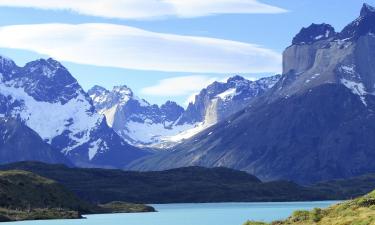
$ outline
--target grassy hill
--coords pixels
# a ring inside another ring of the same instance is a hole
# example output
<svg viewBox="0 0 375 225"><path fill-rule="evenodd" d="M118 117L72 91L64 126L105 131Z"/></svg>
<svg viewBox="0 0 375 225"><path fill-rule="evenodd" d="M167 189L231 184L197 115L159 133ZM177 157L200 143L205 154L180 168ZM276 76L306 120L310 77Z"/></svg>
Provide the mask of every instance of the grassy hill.
<svg viewBox="0 0 375 225"><path fill-rule="evenodd" d="M80 218L81 213L85 213L93 210L93 206L79 199L73 194L62 186L54 181L42 177L29 172L13 170L14 171L0 171L0 221L24 220L33 219L73 218Z"/></svg>
<svg viewBox="0 0 375 225"><path fill-rule="evenodd" d="M36 220L43 219L70 219L81 218L81 214L104 213L117 213L140 212L151 212L156 210L149 206L120 202L108 203L104 205L95 205L80 199L74 194L66 189L60 184L54 181L29 172L18 170L11 170L7 171L0 171L0 221Z"/></svg>
<svg viewBox="0 0 375 225"><path fill-rule="evenodd" d="M276 221L272 223L251 222L250 220L243 225L371 225L375 224L375 191L374 191L364 196L345 202L332 206L326 209L315 209L311 211L295 211L290 217L283 221Z"/></svg>
<svg viewBox="0 0 375 225"><path fill-rule="evenodd" d="M71 168L61 165L51 165L33 162L23 162L1 166L0 169L4 170L9 169L17 169L29 171L59 182L79 196L79 197L94 203L105 203L113 201L120 201L138 203L175 203L198 202L235 202L268 201L287 201L310 200L320 200L325 198L319 192L315 192L291 182L283 181L279 181L263 183L257 178L247 173L225 168L214 168L210 169L198 167L191 167L155 172L133 172L117 170Z"/></svg>

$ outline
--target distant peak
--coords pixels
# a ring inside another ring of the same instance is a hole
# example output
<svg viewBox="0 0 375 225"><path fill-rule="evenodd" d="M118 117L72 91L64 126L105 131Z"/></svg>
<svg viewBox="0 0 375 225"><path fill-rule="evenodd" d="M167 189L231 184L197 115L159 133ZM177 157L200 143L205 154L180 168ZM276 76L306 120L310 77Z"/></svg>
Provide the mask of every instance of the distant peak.
<svg viewBox="0 0 375 225"><path fill-rule="evenodd" d="M0 65L2 68L5 67L12 67L16 66L15 62L9 58L4 56L0 55Z"/></svg>
<svg viewBox="0 0 375 225"><path fill-rule="evenodd" d="M372 6L366 3L364 3L361 10L360 16L363 17L367 16L367 15L375 13L375 7Z"/></svg>
<svg viewBox="0 0 375 225"><path fill-rule="evenodd" d="M243 77L238 75L234 75L236 76L231 77L226 81L229 82L227 83L240 81L247 80Z"/></svg>
<svg viewBox="0 0 375 225"><path fill-rule="evenodd" d="M173 101L167 100L169 101L167 101L162 105L161 106L162 110L164 108L183 108L175 102Z"/></svg>
<svg viewBox="0 0 375 225"><path fill-rule="evenodd" d="M46 61L48 62L46 63L50 63L49 64L54 66L55 67L63 67L61 63L58 61L52 58L48 58Z"/></svg>
<svg viewBox="0 0 375 225"><path fill-rule="evenodd" d="M167 101L162 105L178 105L176 102L168 100L169 101Z"/></svg>
<svg viewBox="0 0 375 225"><path fill-rule="evenodd" d="M108 90L103 87L98 85L94 85L93 87L88 90L89 95L93 94L94 93L102 93L109 92Z"/></svg>
<svg viewBox="0 0 375 225"><path fill-rule="evenodd" d="M49 78L53 78L57 75L61 76L62 74L69 77L73 78L67 69L59 62L51 58L46 59L42 58L37 60L27 63L24 68L25 69L31 73L37 74L41 76L44 76Z"/></svg>
<svg viewBox="0 0 375 225"><path fill-rule="evenodd" d="M122 91L131 90L128 86L124 85L117 85L113 87L113 90L116 91Z"/></svg>
<svg viewBox="0 0 375 225"><path fill-rule="evenodd" d="M120 85L118 86L114 86L112 92L119 94L123 96L133 96L133 92L132 91L128 86L124 85Z"/></svg>
<svg viewBox="0 0 375 225"><path fill-rule="evenodd" d="M375 33L375 8L365 3L362 8L360 13L360 17L355 20L351 23L349 24L339 33L338 38L342 40L355 40L362 36L364 36L370 33Z"/></svg>
<svg viewBox="0 0 375 225"><path fill-rule="evenodd" d="M328 39L336 35L335 29L330 25L324 23L320 24L316 24L312 23L309 27L303 28L301 30L293 39L292 43L293 45L304 44L311 44L317 41Z"/></svg>
<svg viewBox="0 0 375 225"><path fill-rule="evenodd" d="M43 59L45 58L40 58L40 59L27 63L25 67L33 68L37 68L46 67L52 70L56 70L61 68L65 70L66 70L62 64L58 61L53 59L54 58Z"/></svg>

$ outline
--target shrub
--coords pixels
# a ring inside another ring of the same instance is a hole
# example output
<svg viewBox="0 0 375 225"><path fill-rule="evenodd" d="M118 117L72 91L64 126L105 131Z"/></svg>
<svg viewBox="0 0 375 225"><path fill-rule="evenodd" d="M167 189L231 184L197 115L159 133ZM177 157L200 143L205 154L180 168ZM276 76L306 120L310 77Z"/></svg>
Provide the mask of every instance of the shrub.
<svg viewBox="0 0 375 225"><path fill-rule="evenodd" d="M310 219L310 212L305 210L298 210L300 211L295 211L292 215L291 219L293 220L291 221L297 222L306 221Z"/></svg>
<svg viewBox="0 0 375 225"><path fill-rule="evenodd" d="M318 222L322 219L323 215L323 210L319 208L315 208L311 211L310 216L312 221L314 222Z"/></svg>

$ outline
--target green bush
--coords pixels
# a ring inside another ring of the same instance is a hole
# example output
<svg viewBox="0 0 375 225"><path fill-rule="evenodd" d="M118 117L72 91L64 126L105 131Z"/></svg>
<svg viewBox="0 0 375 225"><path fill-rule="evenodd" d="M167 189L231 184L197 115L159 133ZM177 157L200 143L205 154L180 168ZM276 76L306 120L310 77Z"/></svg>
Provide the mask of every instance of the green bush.
<svg viewBox="0 0 375 225"><path fill-rule="evenodd" d="M319 208L315 208L311 211L310 216L312 221L315 222L319 222L323 217L323 210Z"/></svg>
<svg viewBox="0 0 375 225"><path fill-rule="evenodd" d="M295 211L292 215L292 221L296 222L300 222L309 220L310 218L310 212L305 210L297 210L299 211Z"/></svg>

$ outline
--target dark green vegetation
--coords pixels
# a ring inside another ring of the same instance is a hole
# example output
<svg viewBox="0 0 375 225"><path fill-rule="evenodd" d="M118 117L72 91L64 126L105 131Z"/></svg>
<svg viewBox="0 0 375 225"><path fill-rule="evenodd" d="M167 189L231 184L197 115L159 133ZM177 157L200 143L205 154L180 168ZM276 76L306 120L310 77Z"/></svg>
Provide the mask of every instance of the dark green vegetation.
<svg viewBox="0 0 375 225"><path fill-rule="evenodd" d="M352 199L370 192L375 189L375 174L368 174L360 176L344 179L333 180L324 182L318 183L310 187L314 190L322 192L333 200Z"/></svg>
<svg viewBox="0 0 375 225"><path fill-rule="evenodd" d="M144 212L155 212L155 210L153 207L141 204L138 204L128 203L117 201L113 201L115 202L112 202L104 204L100 204L99 206L104 212L113 213L125 213Z"/></svg>
<svg viewBox="0 0 375 225"><path fill-rule="evenodd" d="M349 201L332 206L326 209L315 209L311 211L297 211L293 213L290 217L283 221L275 221L269 225L370 225L375 224L375 191L374 191L364 196L350 201ZM255 222L248 221L243 225L266 225L269 223Z"/></svg>
<svg viewBox="0 0 375 225"><path fill-rule="evenodd" d="M68 191L61 185L53 181L25 171L2 171L0 174L0 220L4 221L22 220L39 219L70 218L81 218L81 213L87 213L95 209L92 205L78 199L75 195Z"/></svg>
<svg viewBox="0 0 375 225"><path fill-rule="evenodd" d="M280 201L328 200L338 200L355 198L375 189L375 173L346 180L334 180L305 187L286 181L262 182L254 176L243 172L225 168L214 168L210 169L198 167L190 167L157 172L133 172L117 170L70 168L63 165L53 165L35 162L21 162L0 166L0 170L20 170L29 171L44 177L57 181L83 199L89 202L103 204L116 201L139 203L177 203L200 202L225 202Z"/></svg>
<svg viewBox="0 0 375 225"><path fill-rule="evenodd" d="M43 219L74 219L81 218L81 214L106 213L118 213L141 212L151 212L156 211L151 207L142 205L119 202L110 203L98 206L80 199L74 194L66 189L60 184L54 181L29 172L18 170L0 171L0 221L36 220Z"/></svg>
<svg viewBox="0 0 375 225"><path fill-rule="evenodd" d="M331 199L326 194L318 189L314 189L303 187L291 182L284 181L262 182L256 177L244 172L223 168L214 168L210 169L198 167L183 168L157 172L129 172L118 170L94 169L69 168L62 165L52 165L34 162L22 162L0 166L2 170L12 169L26 170L57 181L62 184L81 198L94 203L105 203L115 201L120 201L138 203L164 203L211 202L289 201L318 200Z"/></svg>

